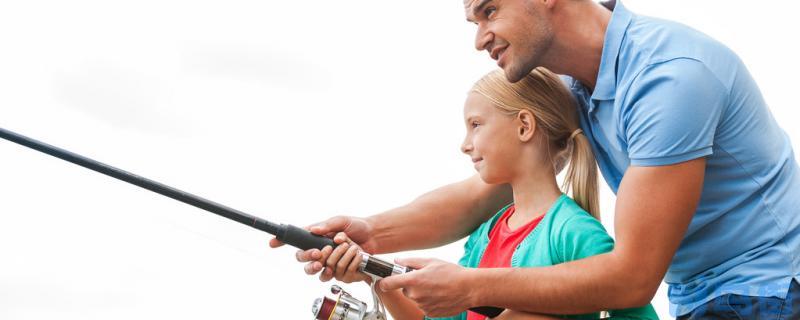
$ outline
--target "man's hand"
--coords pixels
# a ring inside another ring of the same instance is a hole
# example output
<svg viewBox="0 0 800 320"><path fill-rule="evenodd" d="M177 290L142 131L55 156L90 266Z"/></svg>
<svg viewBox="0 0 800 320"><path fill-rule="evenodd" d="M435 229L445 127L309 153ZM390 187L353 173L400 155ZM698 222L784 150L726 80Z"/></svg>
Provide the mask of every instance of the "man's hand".
<svg viewBox="0 0 800 320"><path fill-rule="evenodd" d="M470 297L471 287L469 281L469 277L472 270L436 259L413 258L397 259L395 262L418 270L385 278L379 281L379 288L383 291L389 291L402 288L405 296L417 303L418 307L429 317L444 317L456 315L473 306Z"/></svg>
<svg viewBox="0 0 800 320"><path fill-rule="evenodd" d="M344 243L348 237L363 250L369 253L374 252L376 248L376 244L372 235L372 227L367 219L354 217L338 216L322 222L305 227L305 229L315 234L333 238L336 244ZM300 249L296 255L297 261L307 263L304 268L307 274L312 275L322 271L329 257L334 249L328 246L322 250L312 249L304 251ZM327 281L333 278L334 274L334 270L330 268L326 268L320 275L320 280ZM275 248L282 246L283 243L274 238L269 241L270 247Z"/></svg>

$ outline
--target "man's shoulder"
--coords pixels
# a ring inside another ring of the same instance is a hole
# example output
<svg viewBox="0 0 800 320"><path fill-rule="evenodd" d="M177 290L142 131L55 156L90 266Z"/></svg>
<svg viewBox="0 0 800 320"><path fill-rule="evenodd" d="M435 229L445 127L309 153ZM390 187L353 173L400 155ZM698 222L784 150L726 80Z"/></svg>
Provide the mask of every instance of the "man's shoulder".
<svg viewBox="0 0 800 320"><path fill-rule="evenodd" d="M639 57L643 63L653 63L680 58L691 58L703 61L709 58L709 53L720 53L733 54L730 50L717 40L696 29L678 22L645 16L634 16L625 33L620 49L620 59Z"/></svg>
<svg viewBox="0 0 800 320"><path fill-rule="evenodd" d="M635 16L627 30L619 52L617 71L618 87L626 88L655 70L662 73L669 73L686 81L706 81L706 76L717 78L724 82L736 74L736 70L743 65L735 53L723 44L709 36L688 26L677 22L644 16ZM700 76L697 80L691 76Z"/></svg>

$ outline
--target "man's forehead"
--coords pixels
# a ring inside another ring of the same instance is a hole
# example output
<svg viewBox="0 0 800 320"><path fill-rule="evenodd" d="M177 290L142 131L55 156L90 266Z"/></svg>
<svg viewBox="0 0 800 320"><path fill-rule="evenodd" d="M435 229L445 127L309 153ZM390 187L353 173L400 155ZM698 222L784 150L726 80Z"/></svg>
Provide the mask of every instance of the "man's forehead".
<svg viewBox="0 0 800 320"><path fill-rule="evenodd" d="M465 12L465 15L468 22L473 22L475 19L473 11L474 11L474 6L477 5L477 2L482 0L463 0Z"/></svg>
<svg viewBox="0 0 800 320"><path fill-rule="evenodd" d="M465 10L469 11L475 8L478 4L484 0L463 0L463 2Z"/></svg>
<svg viewBox="0 0 800 320"><path fill-rule="evenodd" d="M472 22L479 11L489 3L497 0L463 0L465 9L465 13L468 21Z"/></svg>

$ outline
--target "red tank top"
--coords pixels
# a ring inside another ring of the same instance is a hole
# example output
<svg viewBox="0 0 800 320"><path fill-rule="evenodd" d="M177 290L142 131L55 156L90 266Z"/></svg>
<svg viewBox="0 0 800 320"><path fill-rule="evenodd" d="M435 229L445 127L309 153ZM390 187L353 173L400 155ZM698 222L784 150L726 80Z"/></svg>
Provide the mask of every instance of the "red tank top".
<svg viewBox="0 0 800 320"><path fill-rule="evenodd" d="M545 215L542 215L523 225L513 230L508 226L508 219L515 213L515 206L511 205L500 217L493 228L489 233L489 242L479 264L478 268L507 268L511 267L511 259L517 247L522 241L538 224ZM483 320L487 319L485 316L469 311L467 313L467 320Z"/></svg>

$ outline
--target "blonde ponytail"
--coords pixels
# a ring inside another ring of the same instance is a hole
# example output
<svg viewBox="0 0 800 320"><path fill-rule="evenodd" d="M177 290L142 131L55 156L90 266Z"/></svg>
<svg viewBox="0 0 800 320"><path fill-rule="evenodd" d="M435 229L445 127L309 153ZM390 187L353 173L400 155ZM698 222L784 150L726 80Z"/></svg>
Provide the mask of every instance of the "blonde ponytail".
<svg viewBox="0 0 800 320"><path fill-rule="evenodd" d="M586 136L577 129L577 134L572 137L568 143L570 149L569 164L562 187L566 191L571 189L571 193L573 198L580 206L594 217L600 221L600 217L598 195L598 180L596 162L589 142Z"/></svg>

